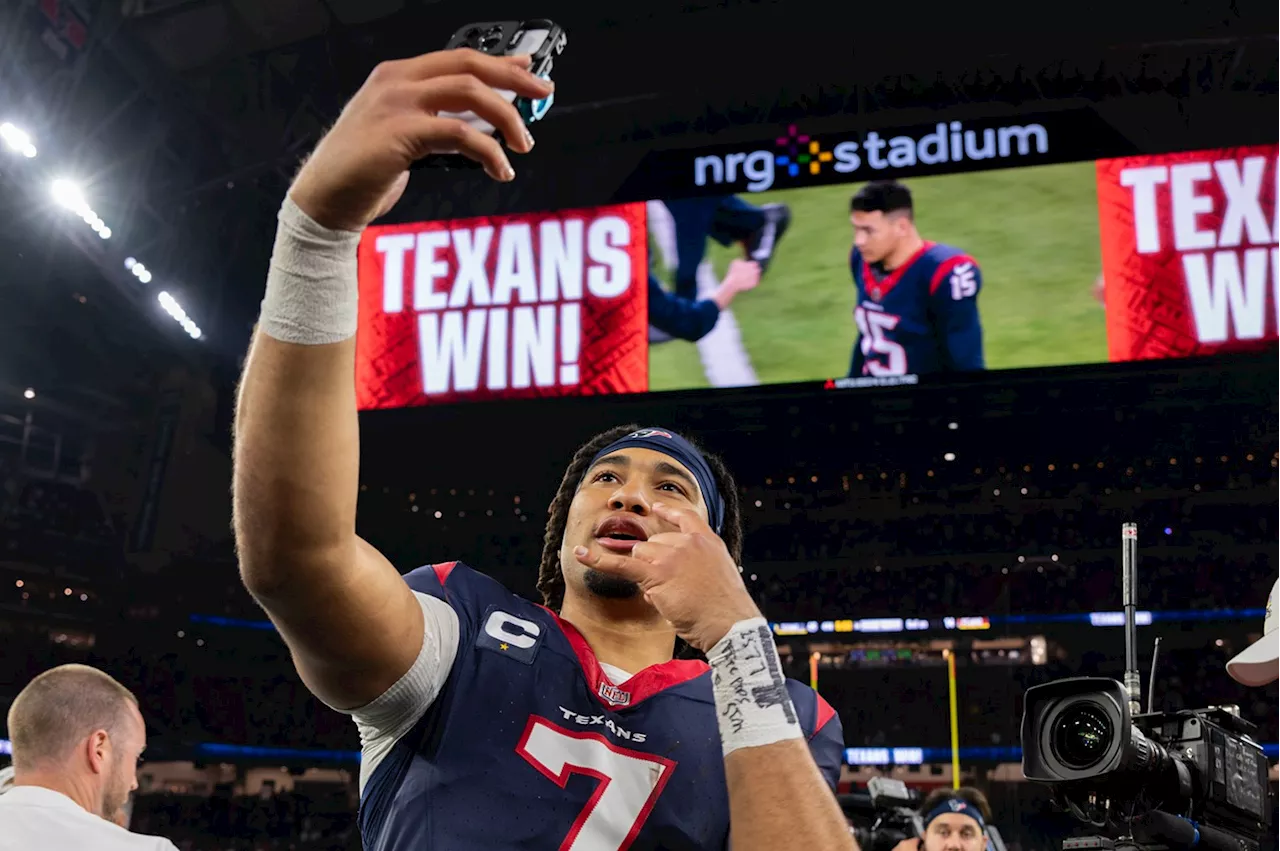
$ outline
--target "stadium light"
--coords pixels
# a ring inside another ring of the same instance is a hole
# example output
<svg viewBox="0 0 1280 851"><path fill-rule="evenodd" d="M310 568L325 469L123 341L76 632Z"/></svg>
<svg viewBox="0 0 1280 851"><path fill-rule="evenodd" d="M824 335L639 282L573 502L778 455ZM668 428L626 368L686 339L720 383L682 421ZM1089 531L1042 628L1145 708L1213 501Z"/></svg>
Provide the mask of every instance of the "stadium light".
<svg viewBox="0 0 1280 851"><path fill-rule="evenodd" d="M103 240L109 240L114 232L90 206L81 188L71 180L61 178L53 181L51 189L54 200L62 207L76 214ZM29 133L9 122L2 122L0 126L0 143L11 151L32 158L37 156L37 150ZM162 306L179 324L192 339L201 339L204 333L168 292L162 292L157 296ZM152 272L142 263L130 256L124 260L125 267L143 284L149 284L153 278ZM28 387L24 392L25 399L34 399L35 391Z"/></svg>
<svg viewBox="0 0 1280 851"><path fill-rule="evenodd" d="M144 284L149 283L152 278L150 271L139 261L132 257L127 257L124 262L125 268L128 270Z"/></svg>
<svg viewBox="0 0 1280 851"><path fill-rule="evenodd" d="M177 321L186 333L193 339L199 339L202 335L201 329L195 324L178 303L167 291L163 291L158 294L158 300L166 312Z"/></svg>
<svg viewBox="0 0 1280 851"><path fill-rule="evenodd" d="M19 153L28 158L34 158L38 153L29 134L9 122L5 122L0 125L0 139L9 150Z"/></svg>
<svg viewBox="0 0 1280 851"><path fill-rule="evenodd" d="M51 189L56 202L65 208L75 213L103 239L109 239L112 232L98 215L90 207L84 197L80 187L71 181L64 179L58 179L53 182Z"/></svg>
<svg viewBox="0 0 1280 851"><path fill-rule="evenodd" d="M77 185L70 180L58 179L53 182L51 188L55 201L67 209L74 211L88 206L84 199L81 191Z"/></svg>
<svg viewBox="0 0 1280 851"><path fill-rule="evenodd" d="M24 390L23 395L25 399L30 400L34 398L36 394L33 388L28 387Z"/></svg>

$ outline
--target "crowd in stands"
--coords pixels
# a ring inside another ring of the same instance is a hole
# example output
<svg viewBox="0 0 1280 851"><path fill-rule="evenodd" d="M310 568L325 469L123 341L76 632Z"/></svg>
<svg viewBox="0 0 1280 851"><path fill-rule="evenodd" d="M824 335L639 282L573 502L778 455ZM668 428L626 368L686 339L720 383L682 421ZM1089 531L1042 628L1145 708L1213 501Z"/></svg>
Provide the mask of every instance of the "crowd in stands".
<svg viewBox="0 0 1280 851"><path fill-rule="evenodd" d="M122 543L94 492L69 483L52 480L32 479L12 475L0 480L0 560L90 566L97 570L115 571L123 564Z"/></svg>
<svg viewBox="0 0 1280 851"><path fill-rule="evenodd" d="M1121 606L1118 540L1114 551L1077 563L1072 553L1063 553L1057 561L1046 559L1021 563L1006 554L1003 564L946 558L926 567L893 569L879 567L852 573L831 567L760 579L755 589L765 614L775 621L892 616L911 617L982 615L991 616L1118 611ZM1256 545L1214 554L1183 554L1140 553L1137 597L1141 610L1221 609L1260 609L1276 577L1274 555L1249 551L1263 547Z"/></svg>
<svg viewBox="0 0 1280 851"><path fill-rule="evenodd" d="M361 847L355 816L345 797L268 791L252 796L232 796L225 790L217 790L212 794L139 794L135 800L130 828L138 832L166 836L182 851L358 851Z"/></svg>
<svg viewBox="0 0 1280 851"><path fill-rule="evenodd" d="M1058 465L1022 465L1012 472L970 477L964 499L942 506L909 504L915 475L884 473L886 500L859 492L860 482L881 482L880 474L790 475L743 486L746 565L757 597L775 619L822 617L851 608L861 615L900 613L905 605L938 614L955 606L1037 611L1047 605L1085 612L1118 604L1116 572L1121 522L1139 523L1141 560L1139 596L1146 606L1161 608L1255 606L1264 598L1277 540L1275 454L1258 448L1222 462L1221 456L1186 459L1189 466L1205 468L1205 479L1223 479L1209 491L1183 479L1181 464L1110 461L1076 465L1091 472L1066 493L1044 496ZM461 560L497 577L516 592L533 596L549 496L454 488L411 490L367 486L361 493L361 532L404 571L432 561ZM176 558L170 575L150 578L131 591L130 604L227 617L263 617L240 585L230 544L198 556ZM1141 468L1147 485L1125 484Z"/></svg>

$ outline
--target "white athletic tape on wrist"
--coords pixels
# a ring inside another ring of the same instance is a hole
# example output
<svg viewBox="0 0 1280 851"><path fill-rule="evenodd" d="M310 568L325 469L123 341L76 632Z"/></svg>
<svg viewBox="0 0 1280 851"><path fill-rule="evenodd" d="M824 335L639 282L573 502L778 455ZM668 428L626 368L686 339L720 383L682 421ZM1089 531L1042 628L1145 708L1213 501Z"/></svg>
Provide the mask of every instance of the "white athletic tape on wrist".
<svg viewBox="0 0 1280 851"><path fill-rule="evenodd" d="M767 621L761 617L737 622L707 655L712 670L713 690L723 750L726 756L738 748L759 746L790 739L803 738L803 732L787 689L772 634Z"/></svg>
<svg viewBox="0 0 1280 851"><path fill-rule="evenodd" d="M317 224L287 196L278 215L278 225L259 322L261 331L278 340L297 344L315 345L339 342L355 336L358 320L357 248L361 233L330 229Z"/></svg>

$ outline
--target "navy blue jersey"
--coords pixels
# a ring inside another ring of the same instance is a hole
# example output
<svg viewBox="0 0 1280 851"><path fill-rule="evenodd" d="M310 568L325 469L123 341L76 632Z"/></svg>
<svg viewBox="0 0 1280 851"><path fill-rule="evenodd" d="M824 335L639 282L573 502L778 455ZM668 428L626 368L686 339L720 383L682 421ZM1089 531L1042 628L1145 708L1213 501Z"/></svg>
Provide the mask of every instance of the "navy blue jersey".
<svg viewBox="0 0 1280 851"><path fill-rule="evenodd" d="M850 256L850 265L857 295L854 318L859 334L851 359L850 376L885 376L985 369L982 334L976 300L982 284L980 268L974 259L956 247L928 242L899 268L880 276L854 247Z"/></svg>
<svg viewBox="0 0 1280 851"><path fill-rule="evenodd" d="M422 567L405 576L410 588L445 600L460 617L458 651L443 690L411 732L400 739L368 778L358 815L366 851L493 851L497 849L560 849L578 851L614 851L618 849L725 849L729 832L728 794L709 667L702 661L676 660L644 669L620 685L611 685L581 634L549 610L518 597L493 580L459 563ZM842 729L833 709L810 688L788 679L787 686L818 766L834 789L843 753Z"/></svg>

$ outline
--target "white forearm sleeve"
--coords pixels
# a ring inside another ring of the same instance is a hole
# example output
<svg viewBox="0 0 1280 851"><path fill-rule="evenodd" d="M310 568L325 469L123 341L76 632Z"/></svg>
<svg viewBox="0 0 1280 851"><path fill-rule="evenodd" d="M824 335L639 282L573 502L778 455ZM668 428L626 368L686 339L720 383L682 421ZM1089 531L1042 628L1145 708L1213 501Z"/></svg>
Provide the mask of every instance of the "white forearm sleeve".
<svg viewBox="0 0 1280 851"><path fill-rule="evenodd" d="M334 343L351 338L356 334L358 311L357 247L361 236L359 232L334 230L318 225L287 196L278 215L278 225L260 317L260 330L279 341L309 345Z"/></svg>
<svg viewBox="0 0 1280 851"><path fill-rule="evenodd" d="M789 694L768 622L763 617L736 622L726 635L707 654L713 677L713 691L724 755L743 747L761 746L788 739L803 738L803 732Z"/></svg>

